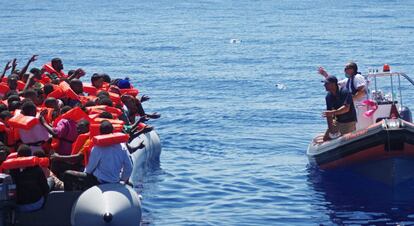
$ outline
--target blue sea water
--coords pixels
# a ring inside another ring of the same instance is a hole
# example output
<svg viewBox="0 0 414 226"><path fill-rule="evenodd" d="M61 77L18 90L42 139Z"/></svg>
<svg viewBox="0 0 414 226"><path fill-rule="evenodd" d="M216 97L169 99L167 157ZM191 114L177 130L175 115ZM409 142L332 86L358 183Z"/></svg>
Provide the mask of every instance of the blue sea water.
<svg viewBox="0 0 414 226"><path fill-rule="evenodd" d="M121 1L76 0L56 1L16 0L0 3L0 65L16 56L22 66L32 54L39 54L39 60L32 66L38 66L54 57L62 57L66 70L81 67L87 72L86 80L95 72L105 72L114 77L130 77L141 92L152 97L143 107L149 112L156 111L162 114L161 119L151 121L161 138L163 149L160 166L149 170L140 182L143 198L143 225L305 225L414 224L414 202L409 197L412 192L406 191L401 199L392 199L388 191L372 186L362 186L359 180L343 182L339 177L326 179L309 167L305 152L308 144L314 135L322 131L326 126L320 115L325 106L324 99L325 91L316 72L317 66L323 66L331 73L343 78L343 65L350 60L356 60L362 72L387 62L396 71L412 72L414 68L414 2L407 0L315 0L235 0Z"/></svg>

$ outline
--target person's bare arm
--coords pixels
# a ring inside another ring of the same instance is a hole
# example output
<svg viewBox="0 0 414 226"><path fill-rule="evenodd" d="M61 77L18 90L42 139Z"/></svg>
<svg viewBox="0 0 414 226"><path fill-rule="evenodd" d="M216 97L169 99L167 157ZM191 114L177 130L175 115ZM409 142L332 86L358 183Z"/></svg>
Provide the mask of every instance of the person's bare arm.
<svg viewBox="0 0 414 226"><path fill-rule="evenodd" d="M32 57L28 60L27 64L23 67L19 74L19 78L21 78L26 72L28 68L31 63L37 60L37 56L39 55L32 55Z"/></svg>
<svg viewBox="0 0 414 226"><path fill-rule="evenodd" d="M0 82L2 80L6 73L11 67L10 63L12 62L10 61L8 61L5 67L1 76L0 77Z"/></svg>

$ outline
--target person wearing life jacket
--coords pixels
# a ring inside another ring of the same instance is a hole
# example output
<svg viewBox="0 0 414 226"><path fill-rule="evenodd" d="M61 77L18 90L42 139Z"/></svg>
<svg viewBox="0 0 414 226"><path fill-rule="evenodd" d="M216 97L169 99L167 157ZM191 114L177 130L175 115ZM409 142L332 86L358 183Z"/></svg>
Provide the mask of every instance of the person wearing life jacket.
<svg viewBox="0 0 414 226"><path fill-rule="evenodd" d="M29 166L24 168L14 169L10 169L10 174L12 178L16 185L17 197L17 211L24 212L29 212L34 211L39 209L43 206L46 197L49 191L49 187L45 176L42 170L39 166ZM24 145L20 145L17 151L17 158L24 157L28 157L33 155L29 146L22 144Z"/></svg>
<svg viewBox="0 0 414 226"><path fill-rule="evenodd" d="M50 191L55 190L63 190L64 188L63 180L62 182L60 179L48 168L50 167L42 166L41 167L41 168L47 180L47 181L49 188ZM33 156L35 156L39 158L44 158L48 157L45 153L40 151L37 151L33 153Z"/></svg>
<svg viewBox="0 0 414 226"><path fill-rule="evenodd" d="M4 125L5 126L3 134L3 143L8 147L9 151L14 152L16 151L17 147L20 143L20 140L16 130L18 128L10 127L7 122L13 115L7 110L3 110L5 111L0 112L0 120Z"/></svg>
<svg viewBox="0 0 414 226"><path fill-rule="evenodd" d="M83 173L71 171L66 171L64 180L65 184L65 190L72 190L74 185L83 179L85 188L95 185L105 183L119 183L121 180L127 183L132 171L132 163L125 143L112 143L108 140L105 146L96 145L95 141L91 152L88 164L87 164ZM103 120L100 125L100 131L101 135L111 134L113 131L113 126L109 121ZM114 138L111 142L114 142Z"/></svg>
<svg viewBox="0 0 414 226"><path fill-rule="evenodd" d="M103 87L104 79L102 75L103 74L94 73L91 78L91 82L92 86L93 86L97 89L101 89Z"/></svg>
<svg viewBox="0 0 414 226"><path fill-rule="evenodd" d="M69 119L64 118L58 121L55 127L50 126L46 121L45 117L48 111L42 110L39 118L41 123L54 138L58 142L57 149L53 151L58 155L67 156L71 154L72 144L76 139L78 135L76 127L76 121ZM71 164L70 162L62 161L51 161L51 167L52 171L59 177L57 178L62 178L64 171L71 169L80 170L81 166L80 164ZM68 106L64 106L61 110L61 114L65 113L72 109L72 108Z"/></svg>
<svg viewBox="0 0 414 226"><path fill-rule="evenodd" d="M49 73L49 76L52 80L57 79L66 78L67 76L63 71L64 67L61 59L59 58L53 58L50 64L45 64L43 67L44 70Z"/></svg>
<svg viewBox="0 0 414 226"><path fill-rule="evenodd" d="M7 79L7 84L9 88L8 94L7 92L5 96L6 98L12 94L9 93L13 93L13 91L18 93L17 88L18 83L19 79L18 75L17 74L14 74L10 75Z"/></svg>
<svg viewBox="0 0 414 226"><path fill-rule="evenodd" d="M41 105L43 101L41 97L40 99L39 96L37 92L35 90L31 89L28 89L23 92L23 97L26 99L28 99L32 101L36 106L40 106Z"/></svg>
<svg viewBox="0 0 414 226"><path fill-rule="evenodd" d="M27 145L31 148L32 152L39 151L44 151L42 146L45 142L49 140L50 136L49 133L44 126L39 123L28 129L19 128L18 131L22 142ZM37 111L36 106L32 101L28 100L26 100L22 105L21 109L21 113L25 116L37 117L36 116Z"/></svg>
<svg viewBox="0 0 414 226"><path fill-rule="evenodd" d="M88 161L90 153L90 151L92 147L92 140L90 139L89 130L89 125L90 125L89 121L85 120L80 120L77 124L77 130L78 134L77 138L73 144L72 147L71 154L69 155L60 155L55 153L51 155L51 159L54 161L63 161L73 165L82 165L82 171Z"/></svg>
<svg viewBox="0 0 414 226"><path fill-rule="evenodd" d="M125 121L126 124L131 125L135 123L136 119L137 116L142 117L144 117L148 119L156 119L160 117L161 115L155 112L151 114L146 114L144 110L140 101L136 98L130 95L123 95L121 98L122 103L124 104L123 109L123 113L122 117L119 118L124 121Z"/></svg>

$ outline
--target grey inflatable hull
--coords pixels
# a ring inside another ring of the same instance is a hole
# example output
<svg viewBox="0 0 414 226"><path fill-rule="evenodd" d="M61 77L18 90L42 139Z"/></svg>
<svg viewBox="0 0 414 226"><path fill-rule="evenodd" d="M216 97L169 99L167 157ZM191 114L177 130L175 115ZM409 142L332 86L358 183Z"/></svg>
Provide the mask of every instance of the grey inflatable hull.
<svg viewBox="0 0 414 226"><path fill-rule="evenodd" d="M101 225L110 226L140 225L141 215L141 204L140 197L132 187L120 184L102 184L91 188L83 192L78 191L70 192L56 191L49 194L46 202L43 208L37 211L26 213L16 213L15 226L83 226L92 225L97 226ZM10 224L0 224L1 225L12 225Z"/></svg>
<svg viewBox="0 0 414 226"><path fill-rule="evenodd" d="M137 147L143 140L145 147L134 152L131 156L134 165L132 175L130 181L132 183L135 181L134 178L140 177L142 172L145 167L155 164L159 164L161 151L161 146L160 139L157 133L153 129L152 131L141 135L130 142L131 147Z"/></svg>

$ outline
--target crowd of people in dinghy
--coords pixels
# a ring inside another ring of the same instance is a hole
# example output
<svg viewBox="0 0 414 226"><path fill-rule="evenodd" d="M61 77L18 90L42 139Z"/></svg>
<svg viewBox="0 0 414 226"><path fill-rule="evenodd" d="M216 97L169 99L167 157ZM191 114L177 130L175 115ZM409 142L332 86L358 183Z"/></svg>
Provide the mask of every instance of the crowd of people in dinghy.
<svg viewBox="0 0 414 226"><path fill-rule="evenodd" d="M83 190L100 183L117 183L121 181L127 182L132 172L132 164L129 154L145 146L130 147L127 143L141 134L153 130L151 126L144 124L147 120L161 117L156 113L149 114L144 111L141 103L150 99L144 95L140 97L138 90L131 85L129 79L113 79L107 74L94 73L90 79L90 83L83 82L79 79L87 74L81 69L71 70L66 74L63 70L63 64L61 59L55 58L40 68L33 67L28 71L31 64L37 60L37 55L33 55L24 67L17 69L17 60L8 61L0 77L0 97L2 101L0 105L0 168L3 173L10 173L16 185L18 206L21 211L30 211L38 209L44 204L47 193L51 190Z"/></svg>

